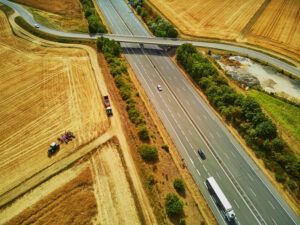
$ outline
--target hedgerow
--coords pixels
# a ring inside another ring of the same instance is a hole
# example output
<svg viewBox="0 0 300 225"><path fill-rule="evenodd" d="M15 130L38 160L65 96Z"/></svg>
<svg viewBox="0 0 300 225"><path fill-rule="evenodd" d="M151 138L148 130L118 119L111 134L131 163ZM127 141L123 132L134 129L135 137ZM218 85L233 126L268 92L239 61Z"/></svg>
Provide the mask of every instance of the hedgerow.
<svg viewBox="0 0 300 225"><path fill-rule="evenodd" d="M263 113L259 104L251 97L244 97L243 95L239 94L232 88L228 84L227 80L219 74L211 62L200 53L196 49L192 44L183 44L177 49L176 56L176 60L186 70L193 80L197 82L207 97L210 102L239 132L246 142L255 152L258 157L262 157L267 167L275 172L276 179L280 182L285 182L288 176L292 179L299 179L299 165L296 156L282 140L278 135L277 128L276 126L267 115Z"/></svg>

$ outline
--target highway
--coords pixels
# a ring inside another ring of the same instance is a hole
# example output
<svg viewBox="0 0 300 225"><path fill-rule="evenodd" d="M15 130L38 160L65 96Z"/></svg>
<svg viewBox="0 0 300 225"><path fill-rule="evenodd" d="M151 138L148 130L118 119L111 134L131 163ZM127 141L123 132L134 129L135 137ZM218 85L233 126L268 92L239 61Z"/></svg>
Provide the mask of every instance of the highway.
<svg viewBox="0 0 300 225"><path fill-rule="evenodd" d="M142 50L138 44L128 43L121 43L127 59L164 124L199 188L206 199L219 224L227 224L221 212L216 206L204 183L205 179L210 176L214 176L216 180L231 203L237 216L236 224L270 224L279 225L300 224L300 220L251 159L210 108L193 88L177 67L165 53L156 45L146 45ZM114 34L141 36L150 36L150 35L123 0L96 0ZM202 161L197 153L198 148L202 148L208 158ZM159 83L164 90L160 93L156 87Z"/></svg>
<svg viewBox="0 0 300 225"><path fill-rule="evenodd" d="M226 44L209 42L197 41L191 41L182 39L172 38L155 38L149 35L145 35L145 33L138 35L135 34L138 32L134 32L134 36L131 34L123 35L126 33L118 33L114 35L106 34L100 34L92 35L80 33L70 33L54 30L41 25L39 29L45 32L57 35L57 36L74 38L91 39L95 39L101 36L121 42L133 43L148 44L164 45L169 46L178 46L184 43L190 43L198 47L201 47L231 51L245 55L247 55L252 58L258 59L268 63L268 64L273 65L297 76L300 78L300 69L299 69L280 60L263 53L255 51L250 49L232 45ZM15 9L27 22L33 26L36 22L33 18L31 14L17 4L10 2L6 0L0 0L3 3ZM135 28L130 27L134 30Z"/></svg>
<svg viewBox="0 0 300 225"><path fill-rule="evenodd" d="M214 176L236 211L237 223L242 224L296 224L299 219L269 182L218 118L193 88L166 54L156 46L146 44L144 50L135 44L127 44L123 43L122 46L128 60L169 133L177 148L184 159L190 171L220 224L226 224L203 183L208 176ZM127 35L150 36L145 28L122 0L96 0L113 32L117 34ZM199 148L203 149L207 156L206 160L202 162L196 152ZM164 89L161 93L155 88L159 83Z"/></svg>

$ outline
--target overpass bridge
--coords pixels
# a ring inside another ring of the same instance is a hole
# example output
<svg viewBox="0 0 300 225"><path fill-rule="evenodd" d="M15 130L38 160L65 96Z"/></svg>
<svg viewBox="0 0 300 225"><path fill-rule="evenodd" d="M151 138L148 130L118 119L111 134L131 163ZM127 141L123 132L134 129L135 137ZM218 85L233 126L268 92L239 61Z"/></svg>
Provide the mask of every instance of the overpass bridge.
<svg viewBox="0 0 300 225"><path fill-rule="evenodd" d="M162 46L179 46L185 43L190 43L197 47L201 47L213 49L217 49L234 52L238 54L246 55L251 58L258 59L276 67L282 69L287 72L296 75L300 80L300 69L296 67L264 53L260 52L250 49L233 45L220 43L200 41L194 41L176 38L164 38L141 36L131 36L111 34L97 34L93 35L80 33L73 33L63 32L51 29L47 27L40 25L39 29L45 32L62 37L69 38L92 39L96 39L102 36L119 42L134 43L145 45L150 44ZM0 2L12 8L30 24L33 26L37 23L29 12L18 4L5 0L0 0Z"/></svg>

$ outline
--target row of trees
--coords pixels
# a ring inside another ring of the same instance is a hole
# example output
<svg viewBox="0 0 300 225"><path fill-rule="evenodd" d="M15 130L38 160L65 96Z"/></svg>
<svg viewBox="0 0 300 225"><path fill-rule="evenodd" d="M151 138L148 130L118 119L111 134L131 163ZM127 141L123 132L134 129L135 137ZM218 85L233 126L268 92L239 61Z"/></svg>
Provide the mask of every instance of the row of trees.
<svg viewBox="0 0 300 225"><path fill-rule="evenodd" d="M253 149L258 157L262 157L267 168L274 171L277 180L281 182L285 182L289 176L290 180L288 183L291 189L295 188L295 182L292 180L298 180L300 167L297 163L297 159L294 153L286 146L278 135L276 126L267 115L263 113L261 107L253 98L244 96L237 93L234 89L229 86L225 77L221 76L211 62L200 54L192 44L183 44L177 50L176 59L199 85L212 105L236 128L246 141L249 146Z"/></svg>
<svg viewBox="0 0 300 225"><path fill-rule="evenodd" d="M92 0L80 0L81 3L83 7L86 19L88 20L88 24L89 32L92 33L107 33L107 29L105 25L102 22L95 10L94 5Z"/></svg>
<svg viewBox="0 0 300 225"><path fill-rule="evenodd" d="M126 101L126 109L128 113L129 119L136 125L139 137L142 142L149 142L150 140L149 134L143 114L137 109L136 105L136 101L133 95L133 90L129 75L128 76L127 67L124 61L120 57L121 53L121 49L119 44L113 40L108 39L103 37L99 37L96 42L98 50L104 53L104 57L110 66L110 72L114 78L115 83L123 100ZM166 196L165 201L166 212L169 217L177 217L183 215L183 210L184 204L182 200L175 193L171 193ZM138 146L138 150L143 160L149 162L153 162L157 161L159 157L158 153L158 149L156 147L146 143L145 143ZM173 185L177 192L183 194L185 189L185 185L181 179L175 179ZM152 189L152 187L155 183L154 176L151 172L148 176L146 181L148 188ZM169 148L166 144L160 147L169 153ZM184 218L181 218L179 224L183 225L187 224ZM137 97L139 95L134 95Z"/></svg>
<svg viewBox="0 0 300 225"><path fill-rule="evenodd" d="M129 119L136 125L138 132L139 137L141 141L150 142L150 137L149 132L146 126L145 127L146 122L144 118L144 115L140 112L136 106L136 101L133 95L133 90L130 78L127 69L127 65L124 60L122 60L120 56L121 52L121 47L116 41L112 40L103 37L99 37L96 42L98 50L103 52L106 60L110 66L110 72L114 78L115 83L119 90L119 92L123 100L126 101L126 109L128 113Z"/></svg>
<svg viewBox="0 0 300 225"><path fill-rule="evenodd" d="M166 20L160 17L153 13L151 8L148 7L150 6L145 7L144 2L143 0L133 0L132 3L133 8L136 10L137 14L141 16L144 21L153 34L158 37L168 37L175 38L178 36L178 32L172 24L171 24Z"/></svg>

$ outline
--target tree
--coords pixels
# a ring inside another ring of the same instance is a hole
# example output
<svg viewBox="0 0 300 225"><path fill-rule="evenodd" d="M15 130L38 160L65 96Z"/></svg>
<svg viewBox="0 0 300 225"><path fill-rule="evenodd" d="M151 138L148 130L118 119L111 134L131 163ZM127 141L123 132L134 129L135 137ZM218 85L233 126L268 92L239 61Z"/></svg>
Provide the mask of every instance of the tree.
<svg viewBox="0 0 300 225"><path fill-rule="evenodd" d="M172 193L171 193L167 195L165 199L166 212L169 217L171 217L179 215L183 213L183 208L184 204L182 200L180 200L178 196L176 194Z"/></svg>
<svg viewBox="0 0 300 225"><path fill-rule="evenodd" d="M136 8L136 12L138 13L139 16L141 13L141 11L142 9L140 5L139 4Z"/></svg>
<svg viewBox="0 0 300 225"><path fill-rule="evenodd" d="M154 161L158 160L158 152L156 147L155 146L151 146L147 144L140 145L138 149L143 159L147 161Z"/></svg>
<svg viewBox="0 0 300 225"><path fill-rule="evenodd" d="M258 125L257 125L256 129L257 137L261 138L265 140L266 139L270 139L274 138L277 134L277 129L275 125L273 124L271 120L268 120L263 122Z"/></svg>
<svg viewBox="0 0 300 225"><path fill-rule="evenodd" d="M176 38L178 35L178 31L174 28L173 24L172 26L171 24L167 30L167 37L174 38Z"/></svg>
<svg viewBox="0 0 300 225"><path fill-rule="evenodd" d="M255 126L256 126L261 123L268 120L268 119L264 113L263 112L259 112L257 113L253 116L252 121L254 125Z"/></svg>
<svg viewBox="0 0 300 225"><path fill-rule="evenodd" d="M150 139L149 132L146 126L142 125L139 125L137 129L138 129L138 134L139 138L143 141L149 141Z"/></svg>
<svg viewBox="0 0 300 225"><path fill-rule="evenodd" d="M176 190L176 191L180 192L184 192L185 188L185 186L183 180L177 178L177 179L174 180L173 185Z"/></svg>
<svg viewBox="0 0 300 225"><path fill-rule="evenodd" d="M244 102L242 106L242 112L244 116L248 121L252 121L252 119L258 112L262 112L261 111L260 105L252 98L250 97L247 97Z"/></svg>
<svg viewBox="0 0 300 225"><path fill-rule="evenodd" d="M183 218L181 218L179 222L179 225L186 225L186 220Z"/></svg>
<svg viewBox="0 0 300 225"><path fill-rule="evenodd" d="M273 146L275 151L281 151L283 149L283 145L281 139L278 137L277 137L273 139L272 142L272 146Z"/></svg>

